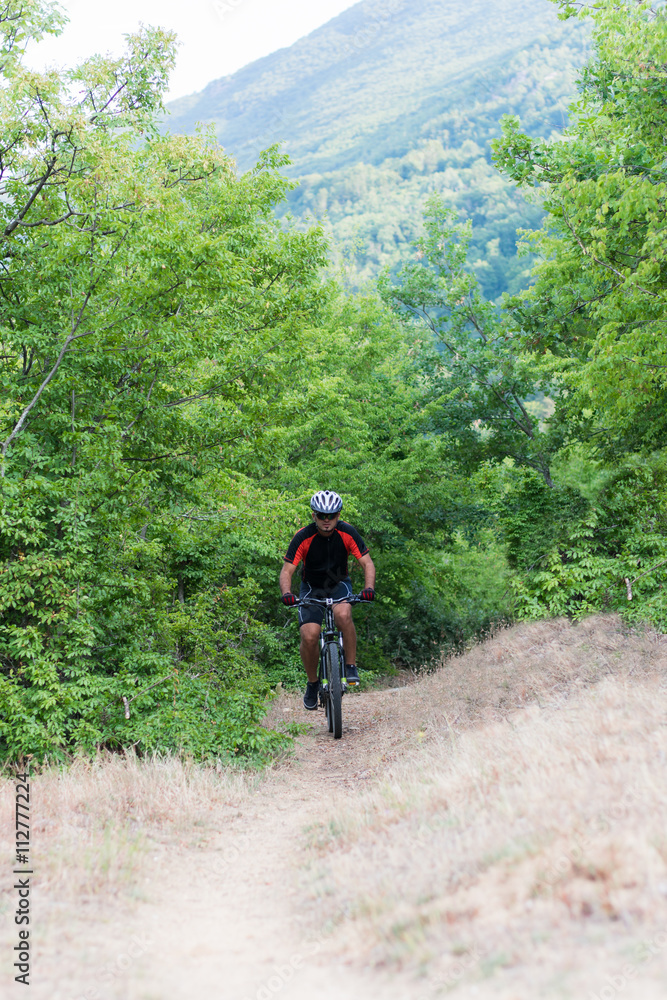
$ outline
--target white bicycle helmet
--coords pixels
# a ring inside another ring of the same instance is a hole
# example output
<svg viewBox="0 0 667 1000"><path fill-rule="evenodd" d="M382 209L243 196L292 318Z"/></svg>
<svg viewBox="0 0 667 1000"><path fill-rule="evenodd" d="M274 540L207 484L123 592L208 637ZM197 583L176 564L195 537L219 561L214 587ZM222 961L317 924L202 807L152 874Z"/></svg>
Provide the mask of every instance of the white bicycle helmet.
<svg viewBox="0 0 667 1000"><path fill-rule="evenodd" d="M310 507L314 512L324 514L334 514L340 512L343 506L343 502L341 498L337 493L327 490L315 492L310 501Z"/></svg>

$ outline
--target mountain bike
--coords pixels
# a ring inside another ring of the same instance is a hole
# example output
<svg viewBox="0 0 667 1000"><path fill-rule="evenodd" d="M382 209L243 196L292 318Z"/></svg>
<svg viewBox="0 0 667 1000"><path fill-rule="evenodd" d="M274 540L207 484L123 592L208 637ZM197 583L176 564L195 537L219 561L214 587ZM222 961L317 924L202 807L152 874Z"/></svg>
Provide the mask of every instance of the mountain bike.
<svg viewBox="0 0 667 1000"><path fill-rule="evenodd" d="M364 603L359 595L350 595L340 599L326 598L321 599L312 597L298 601L293 607L306 606L314 604L324 607L325 615L320 634L320 653L318 679L319 685L319 703L325 710L329 732L338 740L342 735L342 697L347 690L348 684L345 675L345 666L343 638L335 623L333 609L335 604L346 602L350 604Z"/></svg>

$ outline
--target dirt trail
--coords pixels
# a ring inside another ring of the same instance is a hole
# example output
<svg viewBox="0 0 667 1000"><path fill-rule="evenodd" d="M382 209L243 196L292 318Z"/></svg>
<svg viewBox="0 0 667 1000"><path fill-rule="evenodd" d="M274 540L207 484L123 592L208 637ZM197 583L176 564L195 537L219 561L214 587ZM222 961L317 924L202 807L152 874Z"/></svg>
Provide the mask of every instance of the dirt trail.
<svg viewBox="0 0 667 1000"><path fill-rule="evenodd" d="M299 697L283 694L272 704L272 719L311 722L293 757L262 776L252 788L198 768L161 773L146 763L103 765L73 797L70 784L47 776L37 799L52 785L51 839L57 850L80 819L106 831L107 816L118 817L120 833L134 824L149 831L150 855L140 857L129 895L123 877L77 883L69 853L64 871L84 890L56 903L59 883L42 857L34 901L35 953L32 1000L360 1000L434 1000L450 992L461 1000L534 1000L538 998L661 1000L667 995L667 796L663 775L667 752L667 636L629 631L615 618L602 616L576 625L562 621L528 624L509 629L408 687L350 695L344 701L344 739L333 741L321 713L306 715ZM11 981L5 930L0 926L0 987ZM107 813L99 803L105 794L116 795ZM141 820L139 806L156 792Z"/></svg>
<svg viewBox="0 0 667 1000"><path fill-rule="evenodd" d="M47 932L39 964L47 977L33 986L33 997L57 1000L183 1000L195 997L225 1000L299 1000L303 998L365 1000L374 997L402 1000L419 996L416 986L352 965L354 956L334 952L326 919L339 916L327 907L326 886L317 887L317 872L303 869L308 827L327 815L336 797L349 798L356 788L364 788L399 751L406 733L391 734L383 724L392 693L378 692L350 695L344 701L344 735L338 742L328 734L323 711L307 717L297 698L284 696L276 709L285 719L312 722L311 731L298 740L296 758L268 773L238 811L213 824L205 848L154 844L138 901L121 921L115 901L105 908L91 902L74 914L71 907L52 908L44 915Z"/></svg>
<svg viewBox="0 0 667 1000"><path fill-rule="evenodd" d="M305 902L304 884L311 876L302 869L308 828L328 812L333 797L366 781L392 751L385 741L373 746L385 696L368 694L345 698L345 731L342 741L334 741L326 730L323 712L318 712L312 732L299 740L296 760L273 773L257 790L245 808L216 839L213 851L171 866L168 888L138 913L138 922L154 942L143 963L129 997L179 1000L195 995L230 1000L281 998L296 1000L303 998L365 1000L374 996L397 1000L417 995L376 973L362 973L333 951L325 928L327 907L326 891L318 902L316 915ZM291 716L303 718L292 699L284 701Z"/></svg>

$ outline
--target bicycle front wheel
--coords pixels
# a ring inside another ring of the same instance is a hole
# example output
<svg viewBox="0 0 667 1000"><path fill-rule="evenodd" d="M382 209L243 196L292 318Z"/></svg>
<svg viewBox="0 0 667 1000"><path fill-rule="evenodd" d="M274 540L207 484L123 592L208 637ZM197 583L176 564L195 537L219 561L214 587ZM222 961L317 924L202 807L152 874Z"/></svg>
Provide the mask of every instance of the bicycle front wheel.
<svg viewBox="0 0 667 1000"><path fill-rule="evenodd" d="M328 710L329 731L333 733L334 739L340 739L342 735L342 696L341 667L339 651L337 645L333 642L328 644L325 652L329 691Z"/></svg>

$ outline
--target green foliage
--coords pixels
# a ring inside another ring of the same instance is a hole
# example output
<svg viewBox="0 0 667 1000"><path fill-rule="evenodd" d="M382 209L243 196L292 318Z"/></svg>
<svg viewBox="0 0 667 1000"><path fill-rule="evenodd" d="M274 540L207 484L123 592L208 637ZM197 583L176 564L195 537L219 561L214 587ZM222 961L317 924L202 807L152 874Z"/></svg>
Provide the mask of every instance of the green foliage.
<svg viewBox="0 0 667 1000"><path fill-rule="evenodd" d="M647 3L613 3L604 1L584 12L593 19L596 56L582 72L579 101L572 108L572 122L563 139L539 140L527 136L514 118L506 122L503 140L496 146L497 163L522 186L540 185L549 212L543 229L527 238L528 247L542 257L531 292L514 302L515 315L529 347L578 359L571 383L572 393L559 404L571 423L587 413L587 439L596 443L600 454L613 461L629 451L650 452L665 446L665 363L662 332L665 324L665 201L664 132L667 124L664 98L665 60L667 56L667 16L663 6L654 11Z"/></svg>
<svg viewBox="0 0 667 1000"><path fill-rule="evenodd" d="M504 553L487 530L477 533L475 542L469 543L457 532L448 545L441 541L438 547L430 548L425 539L423 546L413 554L409 575L398 592L390 588L373 617L371 628L396 663L414 670L422 669L445 654L460 652L472 638L481 638L509 617L508 583ZM383 584L388 577L388 559L381 558Z"/></svg>
<svg viewBox="0 0 667 1000"><path fill-rule="evenodd" d="M549 364L542 358L538 363L515 346L514 329L500 318L495 308L480 294L478 282L466 265L470 226L457 224L438 196L428 202L424 220L425 237L416 244L416 259L404 264L394 285L386 274L379 283L384 298L400 313L411 318L418 328L425 326L435 339L439 351L423 356L430 394L429 413L432 429L449 435L450 445L461 466L473 468L482 460L509 458L536 469L551 486L550 459L560 439L541 428L541 421L532 414L526 400L540 392L553 393L565 364Z"/></svg>
<svg viewBox="0 0 667 1000"><path fill-rule="evenodd" d="M38 76L11 62L0 97L7 144L0 215L3 236L1 354L0 655L0 756L65 757L78 749L134 747L140 753L166 749L200 758L262 758L282 743L285 735L263 731L260 722L270 685L296 679L296 628L276 600L279 559L311 493L324 482L346 495L346 511L368 537L383 579L379 603L360 617L364 665L383 667L398 656L417 664L462 634L456 575L441 560L470 501L441 436L427 433L423 370L416 363L414 339L377 299L348 297L322 278L327 246L318 228L304 232L276 223L273 209L291 185L281 173L286 159L270 149L241 177L207 132L188 138L160 135L154 126L173 53L171 37L148 29L131 38L125 60L92 60L68 73ZM402 642L402 622L430 616Z"/></svg>
<svg viewBox="0 0 667 1000"><path fill-rule="evenodd" d="M665 551L663 449L663 318L664 108L661 98L667 40L667 19L663 8L602 2L586 12L593 17L596 56L581 74L581 94L565 137L534 138L511 117L495 150L498 163L519 185L539 187L548 213L542 230L526 236L526 247L541 256L532 287L494 309L481 295L469 264L470 233L456 224L440 198L427 202L424 237L416 243L416 258L404 264L393 282L386 276L380 284L386 300L419 328L430 328L439 350L435 355L421 350L429 398L430 432L445 435L457 468L475 475L469 489L483 523L493 524L507 555L514 614L531 617L566 614L578 617L603 608L620 610L628 617L664 623Z"/></svg>
<svg viewBox="0 0 667 1000"><path fill-rule="evenodd" d="M537 139L528 135L515 117L506 119L503 138L495 147L497 163L522 187L539 187L548 213L541 230L526 235L526 247L541 257L530 290L506 302L507 324L515 330L520 350L538 365L559 357L568 365L552 396L556 408L548 423L560 436L561 449L551 468L568 486L548 495L540 484L514 477L498 516L518 571L513 583L517 613L522 615L565 614L579 616L605 607L664 627L665 532L664 503L665 396L663 331L666 295L665 276L664 66L667 53L667 19L664 7L653 9L647 4L603 2L582 8L581 17L592 19L595 56L581 73L579 99L570 110L571 123L563 138ZM579 5L560 3L562 16L571 17Z"/></svg>
<svg viewBox="0 0 667 1000"><path fill-rule="evenodd" d="M147 28L130 38L122 60L92 59L68 73L37 75L22 68L21 52L29 40L62 25L51 4L11 2L0 19L2 128L0 334L0 758L61 757L98 747L173 751L201 759L265 759L289 738L260 725L271 686L302 682L295 620L277 600L279 560L292 534L309 518L308 499L316 488L335 488L345 499L344 516L358 526L378 567L377 601L357 611L361 665L380 671L399 663L416 669L511 616L582 615L605 608L664 626L667 529L663 351L664 79L667 22L663 9L601 1L592 12L596 55L582 75L581 94L565 137L539 138L538 122L508 119L495 156L515 183L543 194L548 218L525 245L541 257L531 289L498 303L487 297L522 277L506 261L518 196L494 178L478 133L491 137L507 81L501 74L478 120L449 119L448 136L423 133L407 148L382 119L374 124L378 160L358 172L359 198L387 205L386 157L408 201L429 193L420 237L410 251L411 218L393 242L404 263L384 272L379 295L346 293L327 273L328 245L320 227L304 230L276 212L292 189L285 157L271 147L241 176L206 130L189 138L163 135L156 128L174 48L170 35ZM480 238L460 216L479 222L487 261L498 257L494 280L480 263ZM537 66L531 64L523 109L534 111ZM479 183L488 200L467 202L459 183L464 171L466 190ZM345 184L338 191L342 221L355 213ZM553 63L555 41L538 41Z"/></svg>
<svg viewBox="0 0 667 1000"><path fill-rule="evenodd" d="M276 518L275 529L285 548L292 532L310 519L307 501L314 490L325 485L340 492L345 499L344 517L356 524L369 545L381 581L376 602L370 607L355 610L360 642L359 660L366 669L386 669L390 659L404 658L403 623L411 620L410 662L423 662L462 629L458 618L452 619L456 582L442 561L442 547L449 547L465 506L465 484L449 459L443 437L426 434L424 380L415 359L414 339L376 298L331 293L327 310L320 317L318 329L311 331L302 373L294 367L294 422L274 434L273 460L263 473L262 481L280 494L300 498L301 520ZM262 567L254 560L251 574L265 586L264 613L296 633L292 615L275 607L275 561ZM270 677L288 683L295 677L293 658L278 675L272 666ZM427 628L418 624L427 593L433 620ZM353 584L360 589L363 582L355 565L351 565Z"/></svg>
<svg viewBox="0 0 667 1000"><path fill-rule="evenodd" d="M542 562L548 553L558 546L562 539L567 539L579 519L587 513L588 504L578 491L569 486L550 486L533 469L514 469L510 463L497 466L491 466L481 470L478 480L480 486L489 497L489 508L494 512L502 540L506 547L509 566L526 572Z"/></svg>
<svg viewBox="0 0 667 1000"><path fill-rule="evenodd" d="M4 140L0 228L3 237L0 434L2 441L0 528L0 754L54 755L97 745L176 749L199 756L261 754L277 740L259 727L267 685L257 665L257 653L267 642L266 629L254 618L255 586L241 572L232 581L217 536L230 518L248 516L242 468L252 466L273 397L272 420L280 423L282 390L290 382L290 363L323 296L319 273L327 257L320 233L283 231L272 218L273 206L289 184L279 173L283 160L270 150L253 171L241 177L207 134L188 139L160 136L154 124L173 59L172 37L148 28L128 40L128 54L121 60L92 59L72 72L40 76L23 70L20 59L7 60L0 102ZM8 5L19 39L48 26L47 7Z"/></svg>
<svg viewBox="0 0 667 1000"><path fill-rule="evenodd" d="M561 490L561 495L545 494L545 487L535 476L532 483L525 480L513 484L505 493L498 519L519 571L512 579L514 612L521 617L536 618L565 615L577 618L602 610L621 611L627 619L647 621L659 627L664 625L667 603L664 587L664 567L667 562L667 535L666 478L664 462L660 461L656 465L621 469L602 491L593 505L571 491ZM541 549L534 561L528 565L528 559Z"/></svg>

